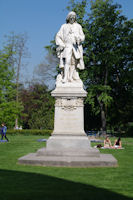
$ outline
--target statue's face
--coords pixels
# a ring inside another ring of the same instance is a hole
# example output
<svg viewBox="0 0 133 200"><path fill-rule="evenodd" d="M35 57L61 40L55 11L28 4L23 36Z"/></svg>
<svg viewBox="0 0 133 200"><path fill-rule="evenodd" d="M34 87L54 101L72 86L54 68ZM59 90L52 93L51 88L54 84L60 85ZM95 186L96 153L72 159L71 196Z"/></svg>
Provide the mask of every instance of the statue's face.
<svg viewBox="0 0 133 200"><path fill-rule="evenodd" d="M76 19L75 15L70 15L69 19L69 23L72 24L74 23Z"/></svg>

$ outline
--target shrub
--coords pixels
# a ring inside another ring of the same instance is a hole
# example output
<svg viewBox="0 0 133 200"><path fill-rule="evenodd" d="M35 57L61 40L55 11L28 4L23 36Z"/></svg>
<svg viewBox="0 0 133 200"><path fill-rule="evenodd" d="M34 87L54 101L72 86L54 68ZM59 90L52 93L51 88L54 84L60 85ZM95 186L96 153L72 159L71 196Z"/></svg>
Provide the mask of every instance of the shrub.
<svg viewBox="0 0 133 200"><path fill-rule="evenodd" d="M133 122L129 122L127 126L127 136L129 137L133 137Z"/></svg>
<svg viewBox="0 0 133 200"><path fill-rule="evenodd" d="M53 131L54 130L48 130L34 129L28 129L18 130L8 129L7 132L7 134L14 135L18 134L27 135L45 135L50 136Z"/></svg>

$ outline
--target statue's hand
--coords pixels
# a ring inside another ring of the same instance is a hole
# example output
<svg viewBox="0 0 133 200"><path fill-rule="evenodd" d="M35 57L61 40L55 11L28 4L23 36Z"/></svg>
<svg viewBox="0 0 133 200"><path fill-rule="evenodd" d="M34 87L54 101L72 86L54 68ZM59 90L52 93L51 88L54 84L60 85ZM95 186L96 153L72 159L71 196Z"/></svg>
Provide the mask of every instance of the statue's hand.
<svg viewBox="0 0 133 200"><path fill-rule="evenodd" d="M77 44L80 45L81 44L81 40L78 38L77 40Z"/></svg>
<svg viewBox="0 0 133 200"><path fill-rule="evenodd" d="M64 49L64 47L62 46L57 47L59 48L59 51L63 51Z"/></svg>
<svg viewBox="0 0 133 200"><path fill-rule="evenodd" d="M58 51L56 52L60 52L64 50L64 47L62 46L58 46L56 50Z"/></svg>
<svg viewBox="0 0 133 200"><path fill-rule="evenodd" d="M81 42L81 41L79 37L75 36L76 42L79 46Z"/></svg>

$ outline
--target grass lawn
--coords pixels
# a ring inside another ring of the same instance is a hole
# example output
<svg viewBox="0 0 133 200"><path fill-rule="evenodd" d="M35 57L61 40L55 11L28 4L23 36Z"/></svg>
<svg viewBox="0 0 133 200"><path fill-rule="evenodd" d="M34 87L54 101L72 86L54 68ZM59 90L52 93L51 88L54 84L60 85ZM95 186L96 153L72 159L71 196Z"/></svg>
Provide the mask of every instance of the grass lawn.
<svg viewBox="0 0 133 200"><path fill-rule="evenodd" d="M133 138L122 138L122 144L125 149L121 150L116 150L112 149L108 150L99 150L103 153L109 153L113 154L118 161L119 166L115 168L111 167L105 168L74 168L52 167L30 166L26 166L17 164L18 158L29 153L36 152L36 150L44 146L46 142L38 142L36 139L47 138L43 136L27 136L19 135L13 136L7 135L10 141L9 143L0 143L0 200L67 200L95 200L99 199L104 200L129 200L133 199Z"/></svg>

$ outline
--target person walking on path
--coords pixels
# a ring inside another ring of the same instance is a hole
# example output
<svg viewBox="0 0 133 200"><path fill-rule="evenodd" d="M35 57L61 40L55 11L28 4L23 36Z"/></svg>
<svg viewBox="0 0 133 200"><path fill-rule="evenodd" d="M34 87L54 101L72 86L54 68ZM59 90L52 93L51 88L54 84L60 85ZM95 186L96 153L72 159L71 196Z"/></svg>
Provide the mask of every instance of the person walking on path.
<svg viewBox="0 0 133 200"><path fill-rule="evenodd" d="M3 122L2 124L1 137L1 139L2 141L4 136L6 140L9 141L7 137L6 136L7 128Z"/></svg>

